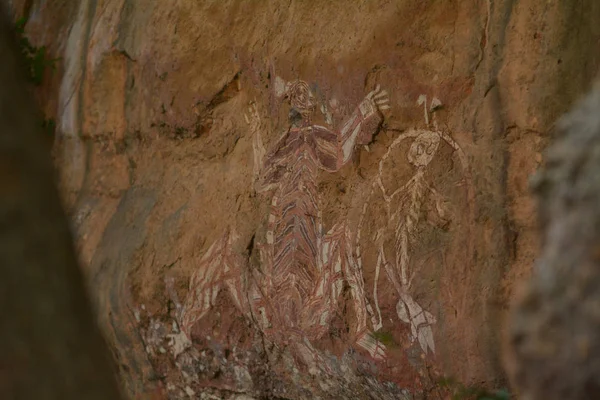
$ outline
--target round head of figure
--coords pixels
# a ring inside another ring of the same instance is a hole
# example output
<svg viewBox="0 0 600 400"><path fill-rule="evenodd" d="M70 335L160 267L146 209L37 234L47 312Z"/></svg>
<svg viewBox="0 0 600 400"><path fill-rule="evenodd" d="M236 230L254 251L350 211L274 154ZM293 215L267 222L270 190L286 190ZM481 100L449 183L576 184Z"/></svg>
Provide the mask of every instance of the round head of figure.
<svg viewBox="0 0 600 400"><path fill-rule="evenodd" d="M304 117L306 117L312 113L316 106L316 100L307 83L301 80L296 81L291 83L287 91L287 95L291 106L294 109Z"/></svg>
<svg viewBox="0 0 600 400"><path fill-rule="evenodd" d="M439 146L440 140L440 136L438 133L430 131L423 131L414 141L411 146L408 153L408 159L410 163L417 167L425 167L431 162Z"/></svg>

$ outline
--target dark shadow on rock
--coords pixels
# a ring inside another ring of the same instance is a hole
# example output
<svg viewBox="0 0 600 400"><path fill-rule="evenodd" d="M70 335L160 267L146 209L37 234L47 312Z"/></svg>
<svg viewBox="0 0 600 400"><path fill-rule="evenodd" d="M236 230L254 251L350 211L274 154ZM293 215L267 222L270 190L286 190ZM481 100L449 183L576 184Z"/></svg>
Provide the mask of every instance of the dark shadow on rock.
<svg viewBox="0 0 600 400"><path fill-rule="evenodd" d="M135 327L135 322L129 309L128 301L129 296L126 284L128 273L132 265L134 255L143 245L146 238L146 222L157 201L155 191L133 187L125 193L105 230L101 241L91 263L92 278L91 283L96 302L100 324L112 342L113 350L122 373L124 385L132 396L144 393L144 383L152 380L153 370L144 350L144 345Z"/></svg>

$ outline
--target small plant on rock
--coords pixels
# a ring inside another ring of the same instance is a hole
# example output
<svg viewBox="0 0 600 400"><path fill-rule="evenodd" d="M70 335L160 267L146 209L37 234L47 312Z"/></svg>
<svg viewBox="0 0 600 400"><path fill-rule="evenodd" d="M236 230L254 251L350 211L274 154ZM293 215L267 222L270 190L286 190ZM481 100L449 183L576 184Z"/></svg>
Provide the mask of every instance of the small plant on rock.
<svg viewBox="0 0 600 400"><path fill-rule="evenodd" d="M27 70L26 77L29 82L35 86L40 86L43 82L44 75L47 68L56 69L56 64L59 59L54 59L48 58L46 46L37 47L32 45L28 38L25 35L25 26L27 22L27 17L22 17L17 20L15 24L15 29L19 46L25 61ZM54 134L56 127L55 119L49 118L44 118L41 123L43 130L50 135Z"/></svg>
<svg viewBox="0 0 600 400"><path fill-rule="evenodd" d="M43 81L44 73L47 68L55 69L58 59L51 59L47 57L47 50L45 46L37 47L32 45L24 32L27 21L27 17L23 17L16 20L15 28L20 48L26 62L28 71L27 77L30 82L36 86L40 86Z"/></svg>
<svg viewBox="0 0 600 400"><path fill-rule="evenodd" d="M492 390L492 391L476 385L467 386L459 382L452 378L442 378L439 382L439 386L447 389L450 391L452 400L510 400L510 394L506 389Z"/></svg>

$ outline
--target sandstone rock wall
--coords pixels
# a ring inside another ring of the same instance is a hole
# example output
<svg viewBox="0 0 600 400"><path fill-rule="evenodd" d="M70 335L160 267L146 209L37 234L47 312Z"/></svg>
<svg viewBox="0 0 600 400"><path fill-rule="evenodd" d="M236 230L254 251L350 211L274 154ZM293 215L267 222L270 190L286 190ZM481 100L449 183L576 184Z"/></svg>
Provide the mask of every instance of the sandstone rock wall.
<svg viewBox="0 0 600 400"><path fill-rule="evenodd" d="M16 15L29 14L27 33L34 43L45 44L62 60L39 97L46 112L57 120L55 147L61 187L77 233L81 259L97 302L99 319L111 342L126 386L132 397L155 393L159 398L268 396L283 398L442 396L435 380L444 375L494 388L506 384L498 355L503 318L517 284L529 271L536 252L535 218L526 180L540 164L553 122L587 89L600 63L600 5L595 1L447 1L419 0L354 2L336 1L145 1L143 5L129 0L47 1L12 1ZM257 191L256 177L276 163L275 198L285 191L294 204L294 219L273 203L273 193ZM300 249L280 258L268 238L281 220L295 232L283 245ZM306 83L315 109L305 114L289 104L298 80ZM311 150L284 157L281 142L300 134ZM321 160L328 151L339 161L335 168L325 168ZM312 143L306 129L322 128L321 144ZM358 135L357 144L344 146L342 138ZM299 182L289 177L306 170L313 171ZM353 114L365 119L354 132Z"/></svg>

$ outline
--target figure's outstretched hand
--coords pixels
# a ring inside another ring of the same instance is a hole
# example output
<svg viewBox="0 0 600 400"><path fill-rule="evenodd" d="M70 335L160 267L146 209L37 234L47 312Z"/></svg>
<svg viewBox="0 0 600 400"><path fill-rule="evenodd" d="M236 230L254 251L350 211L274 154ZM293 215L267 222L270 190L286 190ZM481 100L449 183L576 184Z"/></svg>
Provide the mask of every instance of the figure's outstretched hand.
<svg viewBox="0 0 600 400"><path fill-rule="evenodd" d="M262 169L266 151L264 147L260 130L261 120L256 101L251 101L246 113L244 113L244 117L250 128L252 135L252 140L254 156L253 165L253 171L254 181L258 180Z"/></svg>
<svg viewBox="0 0 600 400"><path fill-rule="evenodd" d="M388 94L386 90L381 90L380 85L377 85L375 89L367 94L366 98L372 101L375 105L379 111L390 109L389 100Z"/></svg>

